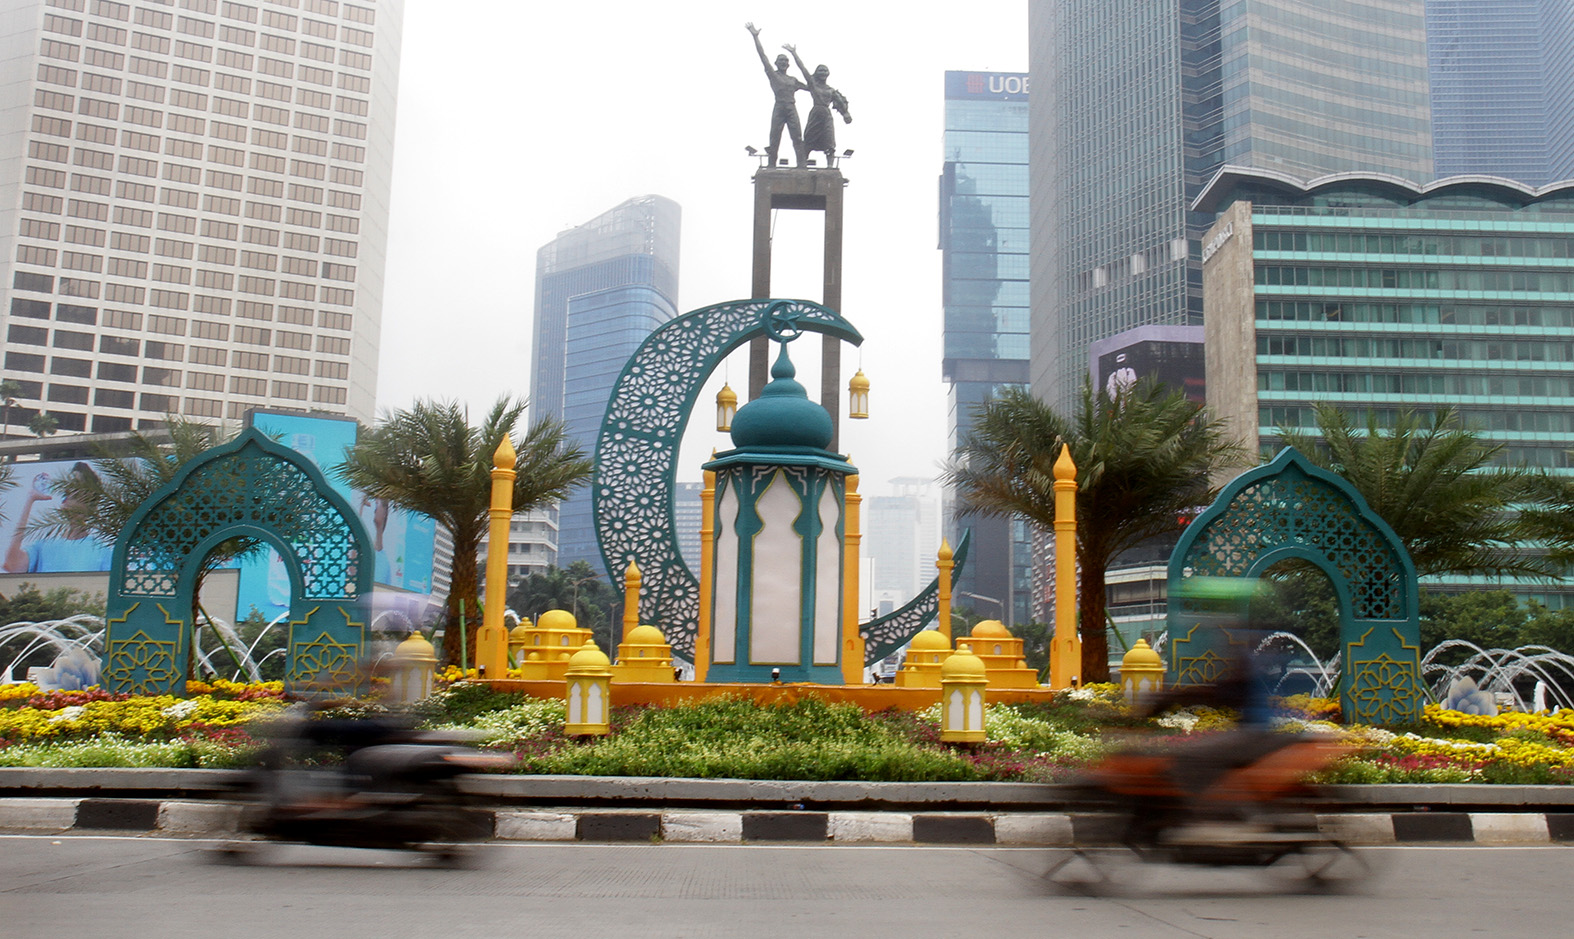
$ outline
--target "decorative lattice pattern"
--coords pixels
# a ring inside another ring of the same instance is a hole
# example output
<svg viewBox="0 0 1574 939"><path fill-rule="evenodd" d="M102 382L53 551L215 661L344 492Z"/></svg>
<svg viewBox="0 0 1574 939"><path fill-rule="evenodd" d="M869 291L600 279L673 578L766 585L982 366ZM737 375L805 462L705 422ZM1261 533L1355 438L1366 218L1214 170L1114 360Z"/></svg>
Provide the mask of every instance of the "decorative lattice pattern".
<svg viewBox="0 0 1574 939"><path fill-rule="evenodd" d="M1191 575L1246 576L1257 559L1277 549L1294 546L1327 558L1350 586L1352 618L1362 620L1406 618L1404 565L1399 555L1370 521L1362 517L1350 499L1321 480L1311 478L1293 463L1278 475L1265 478L1243 488L1222 513L1208 521L1185 559ZM1182 603L1187 613L1198 612Z"/></svg>
<svg viewBox="0 0 1574 939"><path fill-rule="evenodd" d="M241 526L278 532L289 539L289 546L300 563L306 597L327 599L352 598L356 595L356 538L349 519L321 493L302 467L264 451L253 443L195 468L179 487L145 515L125 550L125 595L173 597L179 593L181 571L191 551L213 535Z"/></svg>
<svg viewBox="0 0 1574 939"><path fill-rule="evenodd" d="M834 311L807 301L761 299L735 302L703 308L668 322L653 333L633 356L613 388L598 440L592 492L597 538L611 583L621 583L628 564L635 560L641 571L641 621L659 624L676 653L692 661L698 619L698 581L679 554L672 500L678 453L686 423L709 376L726 355L753 337L766 335L772 322L792 321L799 328L827 333L857 343L862 337Z"/></svg>
<svg viewBox="0 0 1574 939"><path fill-rule="evenodd" d="M179 640L155 640L139 630L126 640L114 640L109 643L103 675L107 676L106 685L111 692L142 695L166 692L180 677Z"/></svg>
<svg viewBox="0 0 1574 939"><path fill-rule="evenodd" d="M1378 630L1374 628L1363 634L1360 640L1348 644L1345 652L1348 687L1343 698L1346 722L1384 726L1421 719L1423 697L1417 692L1421 687L1419 644L1406 643L1400 630L1390 628L1398 650L1390 648L1374 653L1368 649L1368 642Z"/></svg>

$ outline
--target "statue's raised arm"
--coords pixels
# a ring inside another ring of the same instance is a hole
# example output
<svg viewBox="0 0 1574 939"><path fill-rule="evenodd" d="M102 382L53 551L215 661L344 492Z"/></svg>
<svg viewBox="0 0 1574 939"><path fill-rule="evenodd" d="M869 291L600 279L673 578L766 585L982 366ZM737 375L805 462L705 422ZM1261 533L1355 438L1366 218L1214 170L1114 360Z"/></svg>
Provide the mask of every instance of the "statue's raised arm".
<svg viewBox="0 0 1574 939"><path fill-rule="evenodd" d="M750 22L744 25L753 38L758 55L761 62L768 75L771 71L772 67L769 59L764 51L759 38L760 29Z"/></svg>
<svg viewBox="0 0 1574 939"><path fill-rule="evenodd" d="M750 33L772 88L774 102L766 151L767 165L773 168L778 166L778 154L781 136L784 128L788 131L798 167L803 167L805 159L802 143L802 134L795 101L796 93L808 87L787 72L789 61L785 55L778 55L773 68L764 51L759 36L760 29L751 22L746 24L746 28Z"/></svg>
<svg viewBox="0 0 1574 939"><path fill-rule="evenodd" d="M817 66L812 75L792 44L784 44L783 48L792 55L799 69L807 79L807 87L813 100L813 105L804 127L803 148L806 160L808 153L821 152L825 154L825 166L829 168L836 166L836 148L833 109L842 114L844 121L851 123L850 109L846 99L839 91L828 84L829 69L824 64Z"/></svg>

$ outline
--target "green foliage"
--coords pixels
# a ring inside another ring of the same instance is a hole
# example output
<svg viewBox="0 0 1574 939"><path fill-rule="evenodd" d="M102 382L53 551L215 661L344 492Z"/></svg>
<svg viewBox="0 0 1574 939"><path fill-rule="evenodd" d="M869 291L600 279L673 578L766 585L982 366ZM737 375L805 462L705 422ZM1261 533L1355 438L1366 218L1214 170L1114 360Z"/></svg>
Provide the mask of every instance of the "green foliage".
<svg viewBox="0 0 1574 939"><path fill-rule="evenodd" d="M523 616L533 620L546 610L559 609L571 612L581 628L590 628L599 647L606 651L615 647L614 624L621 628L623 597L621 590L612 585L586 561L577 560L566 568L550 567L544 572L525 577L512 587L507 595L507 606Z"/></svg>
<svg viewBox="0 0 1574 939"><path fill-rule="evenodd" d="M95 739L57 743L21 743L0 748L0 767L150 767L239 769L255 764L258 746L235 747L208 740L149 741L128 739L114 734L105 734Z"/></svg>
<svg viewBox="0 0 1574 939"><path fill-rule="evenodd" d="M1326 402L1316 405L1318 437L1280 428L1279 436L1313 462L1342 476L1360 492L1372 510L1388 523L1409 551L1418 575L1469 574L1536 579L1556 578L1560 566L1550 558L1522 550L1534 539L1544 536L1557 520L1535 507L1554 507L1556 482L1527 468L1496 465L1504 447L1487 443L1480 434L1463 426L1458 410L1446 407L1423 419L1411 411L1400 411L1389 428L1379 427L1377 413L1368 411L1362 428L1348 413ZM1534 509L1526 515L1516 510L1523 505Z"/></svg>
<svg viewBox="0 0 1574 939"><path fill-rule="evenodd" d="M1064 441L1077 468L1076 512L1078 521L1079 609L1082 623L1103 623L1106 619L1105 571L1117 556L1154 538L1174 534L1177 519L1215 498L1211 474L1244 458L1241 449L1223 436L1223 424L1207 416L1201 406L1149 379L1110 394L1085 382L1079 411L1063 417L1023 388L1005 388L978 409L972 432L947 466L946 479L960 494L959 512L1022 518L1050 532L1054 518L1054 467ZM1087 682L1108 681L1108 644L1105 630L1084 631L1082 677Z"/></svg>
<svg viewBox="0 0 1574 939"><path fill-rule="evenodd" d="M979 779L981 771L965 758L945 749L916 743L850 705L829 704L811 699L789 705L761 706L745 699L722 699L681 706L634 710L613 736L527 756L526 772L571 774L719 778L833 780L837 779L934 781Z"/></svg>
<svg viewBox="0 0 1574 939"><path fill-rule="evenodd" d="M0 598L0 625L22 622L39 622L65 619L82 613L102 617L105 612L105 599L102 593L93 594L67 587L56 587L42 593L36 585L24 582L15 589L9 598Z"/></svg>
<svg viewBox="0 0 1574 939"><path fill-rule="evenodd" d="M461 646L474 650L480 580L477 557L488 528L493 457L505 437L510 438L517 455L512 506L515 514L560 500L590 477L592 466L579 447L567 438L561 423L553 419L538 420L522 437L513 432L525 409L525 402L505 396L499 399L478 426L470 426L467 409L456 402L418 401L409 409L390 412L374 428L363 432L338 471L340 478L362 493L429 516L448 529L454 544L441 664L460 665Z"/></svg>
<svg viewBox="0 0 1574 939"><path fill-rule="evenodd" d="M436 692L415 706L417 715L431 725L444 725L473 723L479 716L519 705L536 699L517 692L495 691L490 685L483 682L456 682L447 688Z"/></svg>

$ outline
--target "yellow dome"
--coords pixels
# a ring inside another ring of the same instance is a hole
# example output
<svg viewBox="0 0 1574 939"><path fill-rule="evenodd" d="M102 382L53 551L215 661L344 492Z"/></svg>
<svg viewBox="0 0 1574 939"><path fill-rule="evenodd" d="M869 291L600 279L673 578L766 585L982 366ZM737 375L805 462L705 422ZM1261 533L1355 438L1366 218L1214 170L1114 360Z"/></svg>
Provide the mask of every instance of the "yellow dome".
<svg viewBox="0 0 1574 939"><path fill-rule="evenodd" d="M631 644L646 645L665 645L666 641L664 635L660 629L652 625L638 625L630 632L624 641Z"/></svg>
<svg viewBox="0 0 1574 939"><path fill-rule="evenodd" d="M394 655L395 659L403 662L418 663L433 663L437 661L434 648L430 642L419 632L415 632L397 646Z"/></svg>
<svg viewBox="0 0 1574 939"><path fill-rule="evenodd" d="M910 650L915 651L949 651L951 647L949 641L937 630L924 630L916 635L911 642Z"/></svg>
<svg viewBox="0 0 1574 939"><path fill-rule="evenodd" d="M999 620L983 620L976 624L971 632L971 637L992 639L1001 638L1013 638L1009 632Z"/></svg>
<svg viewBox="0 0 1574 939"><path fill-rule="evenodd" d="M606 669L611 667L611 661L599 648L593 640L589 640L568 659L568 668L570 672L585 669Z"/></svg>
<svg viewBox="0 0 1574 939"><path fill-rule="evenodd" d="M528 636L528 631L531 627L530 621L522 619L519 624L512 628L509 633L509 638L511 642L523 642Z"/></svg>
<svg viewBox="0 0 1574 939"><path fill-rule="evenodd" d="M577 628L577 622L573 614L567 611L554 609L543 612L537 619L536 628L561 630Z"/></svg>
<svg viewBox="0 0 1574 939"><path fill-rule="evenodd" d="M1139 638L1129 651L1123 656L1121 666L1123 670L1139 668L1163 669L1163 663L1159 654L1150 647L1146 640Z"/></svg>
<svg viewBox="0 0 1574 939"><path fill-rule="evenodd" d="M986 668L982 660L972 653L968 643L960 643L957 651L947 658L941 667L940 676L942 681L948 680L967 679L982 681L987 680Z"/></svg>

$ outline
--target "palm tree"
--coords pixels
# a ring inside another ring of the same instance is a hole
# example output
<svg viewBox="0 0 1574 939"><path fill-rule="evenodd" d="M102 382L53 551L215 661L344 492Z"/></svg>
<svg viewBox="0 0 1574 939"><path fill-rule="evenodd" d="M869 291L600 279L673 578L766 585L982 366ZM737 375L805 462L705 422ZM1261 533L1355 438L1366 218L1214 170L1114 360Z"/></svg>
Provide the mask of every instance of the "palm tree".
<svg viewBox="0 0 1574 939"><path fill-rule="evenodd" d="M0 408L3 408L3 417L0 417L0 439L9 439L9 418L10 410L24 390L22 385L15 380L7 379L0 382Z"/></svg>
<svg viewBox="0 0 1574 939"><path fill-rule="evenodd" d="M548 610L559 609L571 612L581 627L590 628L597 643L604 649L611 649L617 638L613 631L614 619L621 615L622 601L621 584L615 588L585 560L576 560L566 568L551 566L544 571L529 575L511 587L507 595L508 605L522 616L535 617Z"/></svg>
<svg viewBox="0 0 1574 939"><path fill-rule="evenodd" d="M1217 492L1209 476L1244 459L1241 448L1224 437L1223 425L1181 394L1150 380L1118 389L1113 396L1085 382L1079 413L1066 418L1022 388L1007 388L979 408L973 430L948 466L945 479L959 491L959 512L1020 517L1050 531L1054 522L1053 465L1064 441L1078 469L1077 514L1080 618L1083 638L1081 671L1084 682L1108 681L1108 645L1105 629L1089 625L1106 623L1105 570L1117 556L1151 538L1176 531L1177 519L1212 501Z"/></svg>
<svg viewBox="0 0 1574 939"><path fill-rule="evenodd" d="M388 413L376 427L362 434L338 471L340 478L365 494L429 516L448 529L454 543L443 650L444 664L461 664L461 617L469 633L464 639L467 648L474 648L479 578L477 555L487 530L493 455L506 434L513 438L517 457L512 509L516 514L563 498L590 476L592 463L566 438L562 424L554 419L539 420L521 437L512 437L526 404L506 395L497 401L478 427L470 426L465 409L456 402L418 401L409 409Z"/></svg>
<svg viewBox="0 0 1574 939"><path fill-rule="evenodd" d="M41 411L29 419L27 426L37 437L45 437L53 435L58 427L58 421L51 413Z"/></svg>
<svg viewBox="0 0 1574 939"><path fill-rule="evenodd" d="M1482 575L1541 580L1558 577L1558 564L1546 554L1526 550L1539 533L1538 524L1549 528L1563 513L1547 513L1556 504L1557 480L1521 466L1494 465L1503 450L1462 425L1458 410L1444 407L1425 419L1409 410L1398 413L1390 430L1379 427L1376 414L1368 411L1364 426L1357 426L1347 412L1325 402L1316 405L1317 437L1280 428L1279 436L1314 462L1342 476L1363 495L1371 509L1389 524L1412 556L1418 575Z"/></svg>

